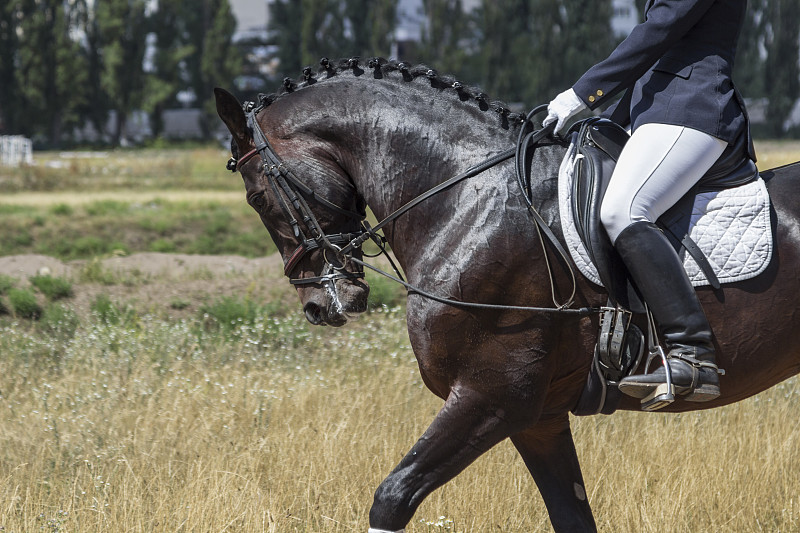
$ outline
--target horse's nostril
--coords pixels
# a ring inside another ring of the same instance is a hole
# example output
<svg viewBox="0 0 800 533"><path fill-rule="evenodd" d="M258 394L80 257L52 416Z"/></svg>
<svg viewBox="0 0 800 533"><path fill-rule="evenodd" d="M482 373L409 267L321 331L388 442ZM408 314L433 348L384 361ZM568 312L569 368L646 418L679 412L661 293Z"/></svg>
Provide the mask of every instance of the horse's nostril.
<svg viewBox="0 0 800 533"><path fill-rule="evenodd" d="M317 304L311 303L307 303L304 307L304 312L307 319L312 325L319 325L323 323L322 312L321 308Z"/></svg>

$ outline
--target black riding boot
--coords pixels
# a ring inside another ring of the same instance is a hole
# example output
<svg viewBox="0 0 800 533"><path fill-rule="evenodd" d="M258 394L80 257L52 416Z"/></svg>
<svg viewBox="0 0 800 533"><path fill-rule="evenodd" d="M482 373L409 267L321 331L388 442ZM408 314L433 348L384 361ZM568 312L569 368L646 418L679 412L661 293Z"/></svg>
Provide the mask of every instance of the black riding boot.
<svg viewBox="0 0 800 533"><path fill-rule="evenodd" d="M675 393L689 401L699 402L712 400L720 395L718 369L716 365L711 329L700 303L677 254L668 239L656 225L649 222L636 222L624 230L617 238L615 245L664 337ZM666 370L661 366L650 374L630 376L619 381L619 390L628 395L643 399L643 407L647 409L645 402L657 403L658 398L649 398L667 391L659 385L666 384ZM656 409L664 405L656 405L651 409Z"/></svg>

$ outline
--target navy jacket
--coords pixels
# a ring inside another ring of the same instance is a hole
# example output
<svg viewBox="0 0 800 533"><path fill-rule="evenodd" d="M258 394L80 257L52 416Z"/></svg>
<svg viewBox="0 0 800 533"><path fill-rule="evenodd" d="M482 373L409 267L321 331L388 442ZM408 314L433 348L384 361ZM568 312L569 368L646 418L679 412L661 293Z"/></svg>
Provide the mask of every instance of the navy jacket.
<svg viewBox="0 0 800 533"><path fill-rule="evenodd" d="M732 73L737 42L745 16L747 0L649 0L645 9L645 18L613 52L610 56L587 71L572 88L591 110L606 103L623 90L628 90L610 117L622 125L635 128L644 123L663 123L687 126L710 134L731 144L742 134L748 132L748 123L743 101L733 86Z"/></svg>

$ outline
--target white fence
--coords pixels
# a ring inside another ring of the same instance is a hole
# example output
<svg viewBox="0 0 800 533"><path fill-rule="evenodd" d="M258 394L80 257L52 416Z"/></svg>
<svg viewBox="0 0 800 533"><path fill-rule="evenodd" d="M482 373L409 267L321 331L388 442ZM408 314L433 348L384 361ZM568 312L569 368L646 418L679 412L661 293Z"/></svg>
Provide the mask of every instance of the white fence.
<svg viewBox="0 0 800 533"><path fill-rule="evenodd" d="M0 136L0 166L9 166L16 167L25 164L29 165L33 164L32 147L32 141L22 136Z"/></svg>

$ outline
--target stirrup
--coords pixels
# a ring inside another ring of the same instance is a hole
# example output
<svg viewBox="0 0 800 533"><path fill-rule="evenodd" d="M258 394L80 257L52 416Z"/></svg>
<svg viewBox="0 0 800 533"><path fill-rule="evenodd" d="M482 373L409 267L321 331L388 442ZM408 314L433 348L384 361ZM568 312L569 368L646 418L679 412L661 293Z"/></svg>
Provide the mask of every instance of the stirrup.
<svg viewBox="0 0 800 533"><path fill-rule="evenodd" d="M643 411L652 412L660 409L669 405L675 401L675 388L672 382L671 370L665 353L662 347L656 343L655 346L650 348L645 370L646 375L649 371L650 364L655 357L660 357L665 370L666 382L658 385L653 392L641 400L640 404Z"/></svg>
<svg viewBox="0 0 800 533"><path fill-rule="evenodd" d="M643 411L650 412L661 409L669 405L675 401L675 388L672 382L672 372L665 353L658 340L656 329L655 321L650 309L646 305L646 312L648 320L648 336L649 352L645 367L644 373L648 374L650 369L650 365L655 357L659 357L665 370L665 383L659 384L654 391L641 400L640 404Z"/></svg>

